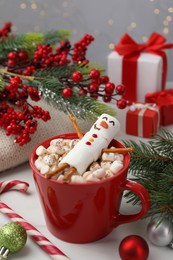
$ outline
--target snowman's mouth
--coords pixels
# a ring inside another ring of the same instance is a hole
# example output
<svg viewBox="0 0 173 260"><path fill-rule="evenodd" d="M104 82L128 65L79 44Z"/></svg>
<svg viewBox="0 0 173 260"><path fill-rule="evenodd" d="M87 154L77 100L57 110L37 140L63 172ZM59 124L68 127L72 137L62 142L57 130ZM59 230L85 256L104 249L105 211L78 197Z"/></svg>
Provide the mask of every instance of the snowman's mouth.
<svg viewBox="0 0 173 260"><path fill-rule="evenodd" d="M94 129L99 130L102 128L98 128L96 124L94 124Z"/></svg>

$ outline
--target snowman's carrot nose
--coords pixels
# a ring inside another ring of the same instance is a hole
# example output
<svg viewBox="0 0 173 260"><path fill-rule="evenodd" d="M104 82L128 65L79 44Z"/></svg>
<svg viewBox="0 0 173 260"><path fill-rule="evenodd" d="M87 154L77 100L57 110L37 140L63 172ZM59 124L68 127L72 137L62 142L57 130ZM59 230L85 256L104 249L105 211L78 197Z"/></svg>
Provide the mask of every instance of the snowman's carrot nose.
<svg viewBox="0 0 173 260"><path fill-rule="evenodd" d="M100 126L102 126L102 127L107 129L108 128L108 124L104 121L102 121L100 122Z"/></svg>

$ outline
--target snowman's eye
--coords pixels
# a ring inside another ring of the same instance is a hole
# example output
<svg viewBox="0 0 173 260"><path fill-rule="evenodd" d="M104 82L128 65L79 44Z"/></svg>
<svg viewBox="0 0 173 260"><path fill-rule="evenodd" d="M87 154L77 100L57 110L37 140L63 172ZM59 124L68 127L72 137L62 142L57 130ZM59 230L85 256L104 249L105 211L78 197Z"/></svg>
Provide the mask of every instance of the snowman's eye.
<svg viewBox="0 0 173 260"><path fill-rule="evenodd" d="M111 123L114 127L115 123L114 121L113 121L109 121L109 123Z"/></svg>
<svg viewBox="0 0 173 260"><path fill-rule="evenodd" d="M107 120L109 119L106 117L101 118Z"/></svg>

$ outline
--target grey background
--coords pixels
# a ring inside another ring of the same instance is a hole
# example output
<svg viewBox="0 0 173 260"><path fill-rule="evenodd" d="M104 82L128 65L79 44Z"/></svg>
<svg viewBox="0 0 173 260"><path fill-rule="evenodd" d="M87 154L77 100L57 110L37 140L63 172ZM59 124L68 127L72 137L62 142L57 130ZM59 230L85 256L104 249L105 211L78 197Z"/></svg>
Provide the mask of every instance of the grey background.
<svg viewBox="0 0 173 260"><path fill-rule="evenodd" d="M106 68L107 64L107 56L110 52L113 46L117 44L123 34L127 33L140 43L145 42L152 32L157 32L162 34L167 40L168 43L173 42L173 0L87 0L24 0L0 0L0 24L1 28L5 21L12 21L13 25L13 29L15 33L33 31L42 32L53 29L62 29L60 28L70 29L72 33L71 37L71 41L74 42L81 38L86 33L92 34L95 38L95 41L90 45L87 57L91 60L97 62ZM173 49L168 51L168 60L169 64L168 77L168 81L173 81Z"/></svg>

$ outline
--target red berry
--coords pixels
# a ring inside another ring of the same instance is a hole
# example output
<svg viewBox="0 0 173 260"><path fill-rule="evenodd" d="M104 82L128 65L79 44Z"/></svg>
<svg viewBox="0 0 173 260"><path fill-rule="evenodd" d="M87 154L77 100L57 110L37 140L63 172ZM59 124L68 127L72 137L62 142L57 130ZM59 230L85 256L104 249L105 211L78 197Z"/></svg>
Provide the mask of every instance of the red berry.
<svg viewBox="0 0 173 260"><path fill-rule="evenodd" d="M128 100L127 101L127 106L130 106L134 103L132 101Z"/></svg>
<svg viewBox="0 0 173 260"><path fill-rule="evenodd" d="M82 80L83 76L81 72L77 71L75 71L72 75L72 79L73 81L78 83L79 82Z"/></svg>
<svg viewBox="0 0 173 260"><path fill-rule="evenodd" d="M87 90L83 89L80 89L79 92L80 95L86 95L87 94Z"/></svg>
<svg viewBox="0 0 173 260"><path fill-rule="evenodd" d="M114 83L110 82L108 82L107 84L106 82L105 88L105 92L111 94L114 92L115 87Z"/></svg>
<svg viewBox="0 0 173 260"><path fill-rule="evenodd" d="M13 51L12 51L8 54L7 58L9 59L13 59L12 60L16 59L18 55L17 56L17 52Z"/></svg>
<svg viewBox="0 0 173 260"><path fill-rule="evenodd" d="M25 51L20 51L18 54L19 60L22 61L29 59L28 58L28 53Z"/></svg>
<svg viewBox="0 0 173 260"><path fill-rule="evenodd" d="M127 104L127 101L124 99L119 99L117 102L117 107L120 109L122 109L126 108Z"/></svg>
<svg viewBox="0 0 173 260"><path fill-rule="evenodd" d="M109 82L109 77L105 75L104 76L103 75L101 79L103 84L105 84Z"/></svg>
<svg viewBox="0 0 173 260"><path fill-rule="evenodd" d="M89 74L91 79L98 79L100 76L100 71L96 69L92 69Z"/></svg>
<svg viewBox="0 0 173 260"><path fill-rule="evenodd" d="M7 66L12 66L16 65L16 60L14 59L9 59L7 63L9 65Z"/></svg>
<svg viewBox="0 0 173 260"><path fill-rule="evenodd" d="M103 99L104 102L107 103L111 101L112 99L112 97L110 96L104 96Z"/></svg>
<svg viewBox="0 0 173 260"><path fill-rule="evenodd" d="M98 84L94 83L91 83L88 88L89 92L97 92L98 90Z"/></svg>
<svg viewBox="0 0 173 260"><path fill-rule="evenodd" d="M101 85L102 83L102 82L101 78L96 78L98 79L92 79L92 83L97 83L95 84Z"/></svg>
<svg viewBox="0 0 173 260"><path fill-rule="evenodd" d="M116 86L116 90L117 94L120 94L121 95L125 92L126 88L124 85L120 84Z"/></svg>
<svg viewBox="0 0 173 260"><path fill-rule="evenodd" d="M95 99L98 99L98 94L95 92L91 93L90 92L90 96Z"/></svg>
<svg viewBox="0 0 173 260"><path fill-rule="evenodd" d="M71 88L69 87L65 87L67 88L64 88L62 92L62 96L65 98L70 98L72 96L72 92L73 93Z"/></svg>

